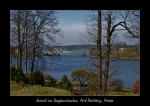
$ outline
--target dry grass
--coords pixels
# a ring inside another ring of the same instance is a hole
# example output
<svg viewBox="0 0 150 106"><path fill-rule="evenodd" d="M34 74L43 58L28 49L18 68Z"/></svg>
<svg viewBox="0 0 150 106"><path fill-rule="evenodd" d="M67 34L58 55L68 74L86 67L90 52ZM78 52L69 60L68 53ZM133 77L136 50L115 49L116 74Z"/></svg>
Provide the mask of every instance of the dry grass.
<svg viewBox="0 0 150 106"><path fill-rule="evenodd" d="M52 87L43 87L38 85L34 85L34 86L18 83L14 82L16 81L11 81L10 86L10 95L13 96L72 96L72 93L69 91L65 90ZM120 91L109 90L108 95L109 96L135 96L130 90L124 89ZM88 94L90 95L97 96L93 94L92 94Z"/></svg>
<svg viewBox="0 0 150 106"><path fill-rule="evenodd" d="M134 96L134 92L133 94L130 90L126 89L123 89L120 91L109 90L108 95L109 96Z"/></svg>
<svg viewBox="0 0 150 106"><path fill-rule="evenodd" d="M35 86L27 85L22 84L14 82L11 81L10 86L10 95L13 96L71 96L72 93L69 91L61 89L50 87L44 87L36 85Z"/></svg>

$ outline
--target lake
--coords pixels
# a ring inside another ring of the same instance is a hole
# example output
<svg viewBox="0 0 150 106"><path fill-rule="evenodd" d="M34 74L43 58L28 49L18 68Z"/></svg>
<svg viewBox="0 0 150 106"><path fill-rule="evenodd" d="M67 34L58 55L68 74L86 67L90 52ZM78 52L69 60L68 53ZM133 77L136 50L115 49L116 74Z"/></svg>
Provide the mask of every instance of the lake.
<svg viewBox="0 0 150 106"><path fill-rule="evenodd" d="M94 59L89 58L89 57L78 55L62 55L57 57L53 56L40 56L36 62L36 67L34 68L40 69L42 70L44 74L49 74L55 78L56 79L61 79L63 75L67 75L68 78L71 79L71 74L73 70L80 68L87 68L93 70L96 68L93 65ZM137 71L140 70L140 61L138 60L133 60L129 59L131 60L119 60L111 61L110 64L110 71L113 72L115 71L117 73L112 77L117 78L119 78L123 80L124 85L126 88L130 88L133 83L133 81L139 78L141 76L137 75ZM11 60L11 64L14 65L16 63L15 58L12 58ZM30 70L31 65L29 60L28 65L29 63L28 67ZM23 68L25 69L25 64L23 64ZM23 58L23 63L25 63L25 61Z"/></svg>

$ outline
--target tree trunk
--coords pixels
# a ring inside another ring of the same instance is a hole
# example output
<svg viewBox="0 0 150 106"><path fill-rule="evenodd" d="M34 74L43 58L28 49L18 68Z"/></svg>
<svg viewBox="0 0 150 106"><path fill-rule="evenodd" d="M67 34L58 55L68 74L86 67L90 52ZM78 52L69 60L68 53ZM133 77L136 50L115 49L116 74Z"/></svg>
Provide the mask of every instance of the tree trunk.
<svg viewBox="0 0 150 106"><path fill-rule="evenodd" d="M16 50L16 68L19 68L19 47L17 47Z"/></svg>
<svg viewBox="0 0 150 106"><path fill-rule="evenodd" d="M112 15L108 14L107 21L107 39L106 52L106 56L105 67L104 80L104 96L107 92L107 88L108 76L109 69L110 57L110 48L111 44L110 46L111 36L111 32L110 34L111 26L111 16Z"/></svg>
<svg viewBox="0 0 150 106"><path fill-rule="evenodd" d="M20 57L20 51L21 41L20 28L20 23L21 25L20 20L20 12L18 10L18 14L16 22L17 20L17 31L18 39L17 37L18 41L18 43L17 50L18 48L17 55L17 68L20 68L20 59L21 55Z"/></svg>
<svg viewBox="0 0 150 106"><path fill-rule="evenodd" d="M33 74L34 70L35 57L35 52L36 52L35 48L35 44L33 50L33 56L32 61L31 65L32 63L31 70L31 74Z"/></svg>
<svg viewBox="0 0 150 106"><path fill-rule="evenodd" d="M26 76L27 74L27 70L28 64L28 60L27 47L27 42L28 44L27 40L28 30L28 23L27 19L28 15L28 11L27 10L25 21L25 41L26 39L25 46L25 55L26 67Z"/></svg>
<svg viewBox="0 0 150 106"><path fill-rule="evenodd" d="M101 25L102 27L101 22L101 11L98 11L98 32L97 45L98 51L97 49L98 57L98 67L99 65L98 71L99 69L98 74L98 95L101 95L102 93L102 52L101 47L102 49L101 45L102 47L101 42L101 37L102 35L101 30L102 28Z"/></svg>
<svg viewBox="0 0 150 106"><path fill-rule="evenodd" d="M20 44L20 60L19 67L22 71L22 46Z"/></svg>
<svg viewBox="0 0 150 106"><path fill-rule="evenodd" d="M16 20L17 26L17 35L18 39L17 37L18 43L17 50L18 48L17 55L17 68L22 69L22 49L21 36L21 16L22 12L20 11L18 11ZM22 40L23 42L23 39Z"/></svg>
<svg viewBox="0 0 150 106"><path fill-rule="evenodd" d="M27 34L26 37L26 41L25 50L26 62L26 76L27 74L27 69L28 65L27 67L28 63L28 59L27 48Z"/></svg>

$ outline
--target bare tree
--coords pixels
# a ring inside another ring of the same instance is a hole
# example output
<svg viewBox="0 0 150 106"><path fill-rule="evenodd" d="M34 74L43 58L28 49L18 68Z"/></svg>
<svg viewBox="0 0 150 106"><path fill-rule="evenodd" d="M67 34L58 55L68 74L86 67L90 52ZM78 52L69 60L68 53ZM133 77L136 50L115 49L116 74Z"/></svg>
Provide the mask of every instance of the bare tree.
<svg viewBox="0 0 150 106"><path fill-rule="evenodd" d="M108 78L109 74L108 76L109 70L110 57L111 47L111 40L114 32L120 30L124 30L128 32L130 34L135 38L139 38L140 34L133 30L135 29L133 27L131 28L129 27L134 25L131 25L134 18L132 18L132 21L131 19L129 24L128 17L129 19L134 16L130 15L130 11L123 11L125 15L124 17L122 16L123 17L121 21L119 21L114 24L113 22L114 20L113 21L113 16L114 12L116 15L118 13L115 13L117 11L108 11L107 20L106 19L107 23L107 41L106 48L107 46L106 53L105 69L103 70L105 70L104 75L104 94L106 94L107 90L107 86ZM117 29L120 25L122 28L123 29ZM139 29L138 31L140 32ZM116 18L118 18L117 16ZM139 21L139 18L138 19Z"/></svg>
<svg viewBox="0 0 150 106"><path fill-rule="evenodd" d="M57 29L58 21L55 15L54 16L54 11L50 11L46 10L48 11L44 10L45 11L39 10L35 10L37 11L33 11L32 18L31 23L32 21L32 27L33 43L32 41L33 45L33 54L31 69L31 73L33 73L34 69L34 64L37 50L38 46L37 43L38 45L38 39L41 39L45 34L46 36L49 40L53 40L53 36L61 30L58 27Z"/></svg>
<svg viewBox="0 0 150 106"><path fill-rule="evenodd" d="M111 25L111 14L109 13L107 17L107 43L106 48L107 46L106 53L105 65L104 74L104 94L106 94L107 90L107 86L108 78L109 74L108 76L109 70L110 56L110 50L111 44L110 46L111 38L111 31L110 33Z"/></svg>
<svg viewBox="0 0 150 106"><path fill-rule="evenodd" d="M98 55L97 53L98 59L99 65L98 63L99 69L98 67L99 71L97 72L99 72L97 76L98 76L98 94L101 95L102 93L102 45L101 41L102 37L102 21L101 16L101 12L99 9L98 14L98 31L97 44L97 51Z"/></svg>
<svg viewBox="0 0 150 106"><path fill-rule="evenodd" d="M43 46L45 42L43 41L46 36L47 41L53 41L54 39L54 35L58 33L59 33L60 29L56 26L58 26L58 21L54 11L44 10L13 10L10 12L11 18L10 16L11 27L10 25L11 31L11 38L14 39L14 43L18 42L17 43L17 51L18 49L17 58L17 67L22 68L22 60L23 52L26 57L26 74L27 72L28 57L30 56L32 60L31 65L31 73L33 73L34 69L34 65L36 57L37 54L41 54L38 52L41 51Z"/></svg>
<svg viewBox="0 0 150 106"><path fill-rule="evenodd" d="M12 10L10 14L10 20L12 25L10 26L11 28L11 37L16 38L17 42L17 46L16 44L17 48L17 57L16 55L17 59L16 57L17 61L16 59L17 64L16 65L18 66L16 67L22 69L22 58L23 50L24 38L25 38L24 34L25 34L23 26L23 21L22 19L24 18L25 12L21 10L16 10L18 11Z"/></svg>
<svg viewBox="0 0 150 106"><path fill-rule="evenodd" d="M30 27L31 27L30 22L30 17L31 11L29 10L24 10L24 15L25 13L24 18L22 18L23 23L22 24L24 32L24 37L25 35L24 39L25 39L24 43L23 48L25 59L25 63L26 67L25 65L26 75L27 73L27 68L28 70L27 66L28 68L28 42L29 44L28 39L30 36L29 37L30 31L31 30Z"/></svg>
<svg viewBox="0 0 150 106"><path fill-rule="evenodd" d="M99 35L100 30L98 29L102 28L99 26L99 21L97 22L95 21L99 18L98 17L96 14L96 12L94 15L90 15L87 22L87 32L89 36L87 37L91 40L96 42L96 41L102 42L105 46L106 44L106 53L102 53L106 55L102 56L103 59L105 60L103 62L102 58L101 60L99 59L99 64L100 62L102 65L103 63L105 67L104 67L102 74L103 72L102 78L104 78L102 82L103 88L103 90L104 96L107 92L107 85L109 74L109 65L110 61L111 45L113 36L117 33L120 34L119 31L123 32L121 33L126 33L126 32L130 34L130 37L135 38L139 38L140 36L140 18L139 11L131 10L130 11L126 10L120 10L122 11L116 10L103 10L102 13L102 24L103 28L101 32L102 33L101 40L101 41L98 40L100 40ZM97 53L102 51L100 49L99 47L101 46L97 46ZM99 45L98 42L97 43L97 45ZM98 66L99 68L100 66L100 64ZM102 57L100 56L97 57ZM101 61L102 59L102 63L101 62ZM106 33L106 37L105 35ZM102 54L101 52L100 54ZM103 50L104 52L104 49Z"/></svg>

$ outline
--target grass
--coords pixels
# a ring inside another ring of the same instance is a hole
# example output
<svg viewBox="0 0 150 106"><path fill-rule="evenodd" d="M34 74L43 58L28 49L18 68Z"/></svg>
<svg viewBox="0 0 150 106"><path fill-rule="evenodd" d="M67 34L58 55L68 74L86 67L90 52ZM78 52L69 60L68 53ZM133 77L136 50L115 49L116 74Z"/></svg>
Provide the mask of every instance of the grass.
<svg viewBox="0 0 150 106"><path fill-rule="evenodd" d="M133 93L132 92L131 90L123 88L124 89L118 90L113 90L109 89L107 95L104 96L137 96L139 96ZM86 90L85 92L84 90L83 96L102 96L104 95L97 95L97 92L92 90Z"/></svg>
<svg viewBox="0 0 150 106"><path fill-rule="evenodd" d="M10 84L10 95L13 96L72 96L72 93L69 91L65 90L52 87L44 87L37 85L33 85L35 86L19 83L14 82L16 81L11 81ZM130 90L126 89L123 89L119 91L111 90L108 91L108 96L135 96L134 93L133 94Z"/></svg>
<svg viewBox="0 0 150 106"><path fill-rule="evenodd" d="M134 96L134 92L133 94L130 90L126 89L123 89L119 91L111 90L109 90L108 95L109 96Z"/></svg>
<svg viewBox="0 0 150 106"><path fill-rule="evenodd" d="M32 86L30 85L18 83L14 82L16 81L11 81L10 84L10 95L13 96L70 96L73 94L69 91L65 90L51 87L44 87L37 85Z"/></svg>

